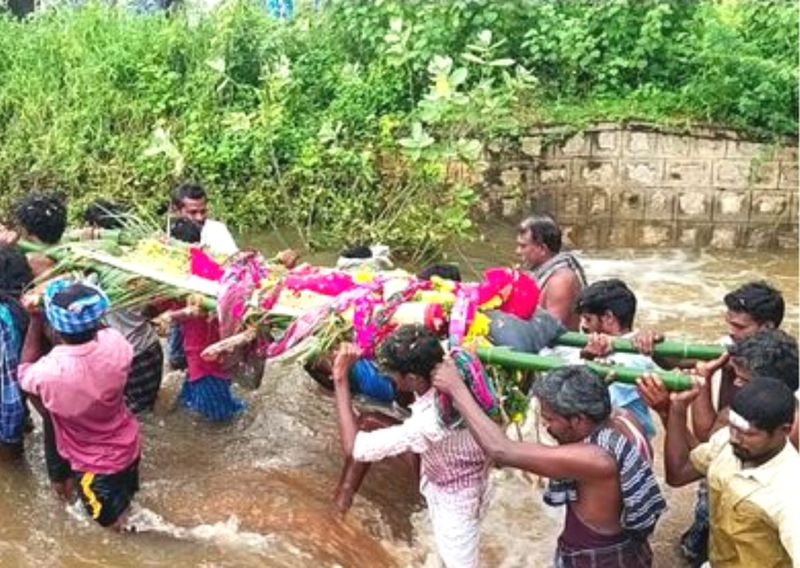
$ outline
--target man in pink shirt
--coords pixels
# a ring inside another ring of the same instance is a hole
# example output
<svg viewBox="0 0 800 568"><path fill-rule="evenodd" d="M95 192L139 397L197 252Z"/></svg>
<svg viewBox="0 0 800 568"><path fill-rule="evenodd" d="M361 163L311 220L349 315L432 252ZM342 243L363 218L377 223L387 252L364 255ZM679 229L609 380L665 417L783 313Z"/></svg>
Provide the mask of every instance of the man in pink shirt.
<svg viewBox="0 0 800 568"><path fill-rule="evenodd" d="M43 294L44 320L38 311L33 310L19 368L19 382L38 408L50 415L54 429L57 452L70 465L72 481L78 484L80 497L87 511L100 525L122 530L133 495L138 489L138 465L141 449L139 425L124 403L124 391L133 355L133 348L117 330L100 328L100 322L109 305L108 297L96 286L61 278L50 282ZM43 345L45 328L52 333L56 345L45 355Z"/></svg>

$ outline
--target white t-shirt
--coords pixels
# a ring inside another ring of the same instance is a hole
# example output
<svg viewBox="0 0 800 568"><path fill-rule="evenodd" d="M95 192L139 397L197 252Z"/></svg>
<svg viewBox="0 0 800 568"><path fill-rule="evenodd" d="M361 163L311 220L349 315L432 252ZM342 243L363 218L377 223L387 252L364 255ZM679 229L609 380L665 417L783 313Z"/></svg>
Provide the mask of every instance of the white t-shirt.
<svg viewBox="0 0 800 568"><path fill-rule="evenodd" d="M205 246L213 253L223 255L232 255L239 251L238 247L235 242L229 230L225 224L214 220L208 219L204 222L201 234L201 246Z"/></svg>

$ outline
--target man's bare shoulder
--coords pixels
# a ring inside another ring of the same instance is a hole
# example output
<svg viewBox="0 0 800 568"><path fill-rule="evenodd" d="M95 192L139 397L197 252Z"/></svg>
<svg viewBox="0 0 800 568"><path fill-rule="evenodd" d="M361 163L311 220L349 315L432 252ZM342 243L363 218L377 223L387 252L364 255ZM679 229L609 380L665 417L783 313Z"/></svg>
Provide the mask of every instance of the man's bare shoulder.
<svg viewBox="0 0 800 568"><path fill-rule="evenodd" d="M560 288L565 287L574 287L579 282L576 274L572 269L565 267L559 269L552 274L547 283L547 287L556 287Z"/></svg>

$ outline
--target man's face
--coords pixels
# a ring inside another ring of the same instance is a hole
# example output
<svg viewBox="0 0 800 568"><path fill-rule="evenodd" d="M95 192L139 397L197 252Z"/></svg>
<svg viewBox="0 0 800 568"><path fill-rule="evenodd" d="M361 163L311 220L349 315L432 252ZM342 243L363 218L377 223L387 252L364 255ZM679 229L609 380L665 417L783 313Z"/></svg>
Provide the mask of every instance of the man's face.
<svg viewBox="0 0 800 568"><path fill-rule="evenodd" d="M208 213L207 208L207 202L205 198L197 199L191 199L187 198L182 201L181 206L178 210L179 216L189 219L202 226L207 218Z"/></svg>
<svg viewBox="0 0 800 568"><path fill-rule="evenodd" d="M528 267L535 268L541 265L547 260L549 251L543 244L537 243L531 240L529 231L522 233L518 233L516 240L516 253L522 265Z"/></svg>
<svg viewBox="0 0 800 568"><path fill-rule="evenodd" d="M732 358L729 363L734 375L733 382L735 386L741 388L750 382L752 374L744 365L735 358Z"/></svg>
<svg viewBox="0 0 800 568"><path fill-rule="evenodd" d="M784 445L788 432L788 427L779 427L772 433L756 428L752 425L745 427L729 424L731 449L736 457L743 462L763 462L765 458L775 454Z"/></svg>
<svg viewBox="0 0 800 568"><path fill-rule="evenodd" d="M613 321L613 317L608 313L601 315L586 313L581 313L580 318L579 329L585 334L594 333L613 334L614 330L610 325Z"/></svg>
<svg viewBox="0 0 800 568"><path fill-rule="evenodd" d="M399 393L411 393L415 392L416 380L415 381L416 375L409 373L402 373L393 371L387 373Z"/></svg>
<svg viewBox="0 0 800 568"><path fill-rule="evenodd" d="M557 413L546 403L541 401L541 417L544 425L548 433L560 444L566 444L576 442L582 440L585 436L579 426L580 417L565 417Z"/></svg>
<svg viewBox="0 0 800 568"><path fill-rule="evenodd" d="M738 342L750 335L751 335L767 325L759 323L748 314L744 312L739 312L728 310L725 315L725 319L728 326L729 334L734 342Z"/></svg>

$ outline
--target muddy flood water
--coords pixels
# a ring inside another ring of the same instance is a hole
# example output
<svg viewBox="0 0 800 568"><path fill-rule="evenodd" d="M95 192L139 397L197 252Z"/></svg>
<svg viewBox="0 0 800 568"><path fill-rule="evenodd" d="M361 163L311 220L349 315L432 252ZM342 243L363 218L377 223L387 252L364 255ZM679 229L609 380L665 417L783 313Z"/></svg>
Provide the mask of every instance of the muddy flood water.
<svg viewBox="0 0 800 568"><path fill-rule="evenodd" d="M332 399L298 367L269 366L260 390L240 392L249 405L245 416L229 425L215 426L196 420L173 406L179 387L178 377L168 376L155 412L142 418L145 443L140 472L142 483L134 518L152 531L135 535L114 535L91 524L80 511L60 505L50 492L45 473L40 429L27 438L26 465L0 467L0 565L4 568L289 567L306 566L359 568L437 566L423 505L411 480L385 463L374 467L349 516L343 522L333 514L330 498L341 464ZM626 280L639 298L638 326L656 328L676 338L713 341L724 334L722 296L730 289L752 279L765 278L783 290L788 305L785 329L796 336L798 317L798 264L796 252L613 251L582 251L590 281L613 276ZM536 480L509 471L494 471L495 496L482 528L482 563L488 567L548 566L564 512L544 506ZM665 489L670 506L652 538L657 566L681 566L675 543L690 519L694 487L676 491ZM451 258L462 264L465 273L490 265L513 262L513 232L503 238L465 246ZM663 475L660 437L657 441L659 475Z"/></svg>

